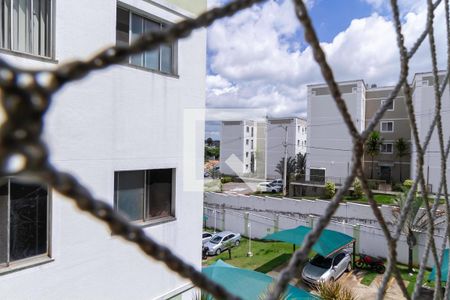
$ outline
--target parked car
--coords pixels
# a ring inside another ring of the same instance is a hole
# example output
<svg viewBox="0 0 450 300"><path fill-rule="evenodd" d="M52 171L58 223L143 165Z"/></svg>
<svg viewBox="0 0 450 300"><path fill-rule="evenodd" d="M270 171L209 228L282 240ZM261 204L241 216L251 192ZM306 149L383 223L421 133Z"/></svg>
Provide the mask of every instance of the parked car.
<svg viewBox="0 0 450 300"><path fill-rule="evenodd" d="M240 243L241 236L239 233L235 233L228 231L225 231L215 234L204 246L208 248L207 254L210 255L218 255L225 250L229 248L234 246L238 246Z"/></svg>
<svg viewBox="0 0 450 300"><path fill-rule="evenodd" d="M202 245L204 245L206 243L212 238L213 234L208 232L203 232L202 237Z"/></svg>
<svg viewBox="0 0 450 300"><path fill-rule="evenodd" d="M208 172L204 172L204 176L205 178L210 177L210 173Z"/></svg>
<svg viewBox="0 0 450 300"><path fill-rule="evenodd" d="M282 189L283 185L283 180L281 179L276 179L271 182L269 183L273 186L280 186Z"/></svg>
<svg viewBox="0 0 450 300"><path fill-rule="evenodd" d="M333 281L337 279L346 271L350 271L352 267L352 259L351 254L347 251L343 250L343 251L338 252L330 257L324 257L318 254L304 266L301 276L306 283L314 285L324 281Z"/></svg>
<svg viewBox="0 0 450 300"><path fill-rule="evenodd" d="M282 189L282 187L278 186L274 186L272 185L268 182L260 182L262 183L258 183L257 187L257 191L260 192L273 192L271 193L280 192Z"/></svg>

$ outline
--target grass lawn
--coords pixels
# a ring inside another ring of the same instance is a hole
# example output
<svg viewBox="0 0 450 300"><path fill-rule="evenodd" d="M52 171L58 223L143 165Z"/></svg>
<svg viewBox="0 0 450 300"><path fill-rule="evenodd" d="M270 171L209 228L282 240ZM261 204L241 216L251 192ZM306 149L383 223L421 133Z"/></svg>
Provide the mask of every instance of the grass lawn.
<svg viewBox="0 0 450 300"><path fill-rule="evenodd" d="M406 281L408 281L407 286L406 286L409 294L412 295L413 291L414 291L415 283L417 277L418 271L418 269L414 269L414 272L410 275L407 270L407 266L402 264L398 264L398 267L400 271L402 278ZM369 270L367 270L367 272L364 276L361 282L361 283L366 285L370 285L371 283L378 274ZM427 270L426 269L424 276L424 286L433 287L434 287L434 283L432 282L428 282L427 279L431 271Z"/></svg>
<svg viewBox="0 0 450 300"><path fill-rule="evenodd" d="M391 205L395 203L395 199L396 197L395 195L379 194L375 194L374 196L374 200L379 204ZM344 200L348 202L354 202L359 203L368 204L368 201L366 195L361 198L356 198L356 199L350 196L346 196L345 195Z"/></svg>
<svg viewBox="0 0 450 300"><path fill-rule="evenodd" d="M242 238L239 246L231 249L231 259L229 259L229 253L226 251L217 256L209 257L208 261L203 261L204 264L210 265L220 259L234 266L247 269L255 270L259 272L266 273L289 260L292 254L293 250L292 244L277 242L269 242L254 240L251 241L251 249L253 256L248 258L247 253L249 250L249 243L247 238Z"/></svg>

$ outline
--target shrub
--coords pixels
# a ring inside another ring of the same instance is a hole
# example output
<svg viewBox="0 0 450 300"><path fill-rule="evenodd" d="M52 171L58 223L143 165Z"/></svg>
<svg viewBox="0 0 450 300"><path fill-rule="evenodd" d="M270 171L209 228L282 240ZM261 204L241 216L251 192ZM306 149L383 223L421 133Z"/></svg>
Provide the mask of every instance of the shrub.
<svg viewBox="0 0 450 300"><path fill-rule="evenodd" d="M325 187L324 198L327 199L332 199L335 194L336 189L335 187L335 183L329 181L325 183Z"/></svg>
<svg viewBox="0 0 450 300"><path fill-rule="evenodd" d="M413 180L409 179L405 180L403 183L403 187L407 188L405 189L409 189L411 188L413 184Z"/></svg>
<svg viewBox="0 0 450 300"><path fill-rule="evenodd" d="M317 291L321 299L326 300L356 300L356 296L353 294L351 290L337 282L333 281L330 281L326 282L322 282L317 285Z"/></svg>
<svg viewBox="0 0 450 300"><path fill-rule="evenodd" d="M353 183L353 196L356 198L362 198L363 194L362 184L361 184L360 180L356 178L354 182Z"/></svg>
<svg viewBox="0 0 450 300"><path fill-rule="evenodd" d="M228 183L233 181L233 178L230 176L223 176L221 179L221 183L223 184Z"/></svg>
<svg viewBox="0 0 450 300"><path fill-rule="evenodd" d="M404 191L404 187L403 184L399 183L395 184L393 187L393 191L399 192L403 192Z"/></svg>

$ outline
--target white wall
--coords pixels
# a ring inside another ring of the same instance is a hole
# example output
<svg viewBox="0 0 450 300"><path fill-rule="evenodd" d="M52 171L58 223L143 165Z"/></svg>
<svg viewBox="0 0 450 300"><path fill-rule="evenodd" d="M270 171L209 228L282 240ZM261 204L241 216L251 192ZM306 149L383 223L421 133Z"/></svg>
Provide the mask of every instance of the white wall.
<svg viewBox="0 0 450 300"><path fill-rule="evenodd" d="M179 78L166 76L121 65L93 73L85 80L71 84L55 95L53 104L46 118L45 138L51 151L51 161L60 169L71 172L99 198L113 206L114 171L161 168L176 168L176 221L148 227L144 230L159 242L168 246L185 260L200 269L202 198L202 190L192 188L191 184L185 186L186 179L197 180L198 186L202 186L203 163L204 119L202 111L192 110L205 108L205 80L206 30L197 30L192 36L178 43L178 62ZM131 245L112 235L104 225L77 210L72 202L53 192L52 201L51 252L52 262L23 270L0 275L1 299L140 299L144 297L152 299L185 289L188 285L188 281L171 272L163 265L144 256L136 246ZM55 59L60 62L75 58L86 58L107 45L115 44L116 1L65 0L57 3L56 8ZM122 0L127 4L171 22L179 20L180 16L144 0ZM45 62L13 55L3 54L3 58L18 65L51 68L57 67L54 62ZM197 134L184 135L184 129L190 126L196 129ZM185 163L189 163L194 168L185 168ZM194 113L199 121L191 120ZM190 118L189 124L183 123Z"/></svg>
<svg viewBox="0 0 450 300"><path fill-rule="evenodd" d="M204 214L207 218L206 225L211 228L217 228L217 230L228 230L240 233L245 236L249 236L248 224L250 223L252 238L260 239L271 233L281 230L293 228L301 225L310 227L317 223L324 210L321 203L316 201L318 214L306 214L311 208L307 201L301 200L295 205L291 199L284 198L282 199L258 197L251 196L246 198L232 195L226 195L215 193L206 193ZM339 222L337 217L328 224L327 229L338 231L356 238L356 252L374 256L387 257L388 253L388 248L385 236L376 221L371 224L370 219L363 205L358 209L357 205L348 213L348 217ZM419 264L426 245L426 233L416 233L418 243L413 250L413 263ZM401 235L397 245L397 257L399 262L407 264L408 260L408 248L405 236ZM439 251L442 247L444 229L440 228L434 238ZM427 263L428 268L434 266L433 256L429 255ZM344 211L341 206L335 215L342 216ZM383 214L387 217L389 213L386 207L382 207ZM362 214L359 219L351 219L357 213ZM298 210L304 206L306 210ZM365 223L363 217L367 218ZM367 210L371 209L367 206Z"/></svg>
<svg viewBox="0 0 450 300"><path fill-rule="evenodd" d="M349 171L351 159L352 142L351 137L341 115L336 106L335 102L329 93L325 95L317 95L312 91L317 88L326 88L326 84L318 85L308 86L307 107L308 112L307 117L307 139L308 143L307 150L307 179L309 179L309 172L311 168L326 168L325 176L332 180L341 180L349 175ZM355 125L360 132L365 128L365 89L363 81L354 81L352 82L340 83L340 86L357 85L355 90L341 94L344 100Z"/></svg>

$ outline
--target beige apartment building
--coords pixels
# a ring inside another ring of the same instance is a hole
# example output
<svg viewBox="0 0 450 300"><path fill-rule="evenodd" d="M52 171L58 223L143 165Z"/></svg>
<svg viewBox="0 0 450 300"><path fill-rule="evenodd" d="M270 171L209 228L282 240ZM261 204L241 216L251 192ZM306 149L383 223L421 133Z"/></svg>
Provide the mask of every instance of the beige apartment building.
<svg viewBox="0 0 450 300"><path fill-rule="evenodd" d="M389 183L396 183L401 182L410 177L411 128L409 122L403 91L401 90L391 105L375 128L376 131L379 131L382 139L379 155L374 157L373 166L373 179L383 180ZM373 86L366 90L366 107L365 111L366 127L377 111L384 103L391 93L394 87L379 87ZM366 152L364 158L364 168L367 178L371 178L372 158ZM402 153L397 150L396 143L401 137L407 145L407 149L406 154Z"/></svg>

